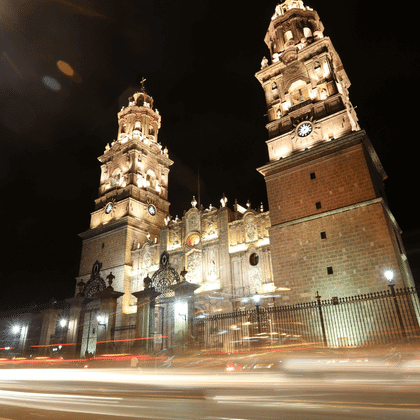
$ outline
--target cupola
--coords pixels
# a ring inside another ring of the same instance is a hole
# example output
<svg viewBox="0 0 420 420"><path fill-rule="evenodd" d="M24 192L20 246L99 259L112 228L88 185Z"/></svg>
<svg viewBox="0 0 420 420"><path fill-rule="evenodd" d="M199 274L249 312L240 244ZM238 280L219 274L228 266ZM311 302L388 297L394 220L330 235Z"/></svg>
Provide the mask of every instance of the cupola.
<svg viewBox="0 0 420 420"><path fill-rule="evenodd" d="M265 38L265 41L271 53L272 62L274 63L280 60L286 64L296 59L298 51L315 40L323 37L323 33L324 27L316 11L304 5L303 1L299 0L287 0L281 4L277 5Z"/></svg>

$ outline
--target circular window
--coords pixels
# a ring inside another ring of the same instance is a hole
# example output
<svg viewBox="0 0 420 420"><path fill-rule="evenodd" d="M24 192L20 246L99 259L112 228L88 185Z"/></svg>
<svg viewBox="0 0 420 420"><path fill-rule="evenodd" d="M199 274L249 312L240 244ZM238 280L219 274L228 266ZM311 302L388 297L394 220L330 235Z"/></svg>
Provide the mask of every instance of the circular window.
<svg viewBox="0 0 420 420"><path fill-rule="evenodd" d="M199 244L200 240L200 235L196 233L194 233L189 236L186 242L188 246L193 247Z"/></svg>
<svg viewBox="0 0 420 420"><path fill-rule="evenodd" d="M259 258L258 254L254 253L252 253L249 260L250 264L250 265L254 266L258 265L259 262Z"/></svg>

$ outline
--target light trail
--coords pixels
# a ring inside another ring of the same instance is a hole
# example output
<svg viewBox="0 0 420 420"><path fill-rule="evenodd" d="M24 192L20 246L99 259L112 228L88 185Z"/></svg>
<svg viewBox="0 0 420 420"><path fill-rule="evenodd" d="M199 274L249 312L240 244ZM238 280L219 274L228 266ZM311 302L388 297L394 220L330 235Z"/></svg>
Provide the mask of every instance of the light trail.
<svg viewBox="0 0 420 420"><path fill-rule="evenodd" d="M13 69L18 74L20 78L22 78L22 74L20 72L17 67L12 60L4 50L2 54L2 55L7 61Z"/></svg>
<svg viewBox="0 0 420 420"><path fill-rule="evenodd" d="M88 15L86 16L91 16L106 19L108 19L108 17L99 13L98 12L83 8L79 5L75 4L68 0L52 0L56 3L59 3L69 7L75 10L81 14Z"/></svg>
<svg viewBox="0 0 420 420"><path fill-rule="evenodd" d="M420 407L420 388L417 381L409 380L405 382L398 378L384 376L382 383L373 383L361 376L358 384L337 383L319 377L312 379L294 379L282 374L246 374L232 375L214 372L191 374L175 369L171 374L150 370L116 368L112 369L50 369L44 370L34 369L0 370L0 405L18 406L17 410L44 410L47 414L42 413L45 417L52 416L54 411L66 412L64 419L79 418L77 413L89 414L95 419L105 415L115 418L170 419L177 420L198 419L239 419L243 420L280 418L301 420L309 418L320 420L345 418L355 420L370 418L371 412L378 416L390 415L401 420L416 420ZM307 416L315 410L317 416ZM214 417L218 412L223 416ZM78 384L75 391L74 382Z"/></svg>

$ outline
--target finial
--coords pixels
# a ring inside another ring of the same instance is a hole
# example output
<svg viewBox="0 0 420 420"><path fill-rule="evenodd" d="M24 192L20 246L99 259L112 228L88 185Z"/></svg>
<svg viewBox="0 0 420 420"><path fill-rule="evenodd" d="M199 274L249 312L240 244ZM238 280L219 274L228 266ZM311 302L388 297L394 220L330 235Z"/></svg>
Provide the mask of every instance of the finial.
<svg viewBox="0 0 420 420"><path fill-rule="evenodd" d="M182 271L181 270L180 276L184 279L181 281L185 281L185 278L188 273L188 272L185 267L185 265Z"/></svg>
<svg viewBox="0 0 420 420"><path fill-rule="evenodd" d="M108 281L109 286L107 287L112 287L113 279L114 281L115 277L112 273L111 271L110 274L106 277Z"/></svg>
<svg viewBox="0 0 420 420"><path fill-rule="evenodd" d="M191 202L192 207L195 208L196 208L197 204L197 200L196 200L195 196L193 196L193 200Z"/></svg>
<svg viewBox="0 0 420 420"><path fill-rule="evenodd" d="M77 297L83 297L83 289L85 285L85 284L82 279L81 281L77 283L78 292L76 296Z"/></svg>
<svg viewBox="0 0 420 420"><path fill-rule="evenodd" d="M223 192L223 196L221 200L220 200L222 207L226 207L226 204L228 200L226 197L224 193Z"/></svg>
<svg viewBox="0 0 420 420"><path fill-rule="evenodd" d="M141 83L142 87L141 85L141 91L142 93L146 93L145 86L144 87L145 82L147 79L143 77L140 83Z"/></svg>
<svg viewBox="0 0 420 420"><path fill-rule="evenodd" d="M151 288L152 281L148 275L147 274L146 279L145 277L143 281L144 285L144 289L147 290Z"/></svg>

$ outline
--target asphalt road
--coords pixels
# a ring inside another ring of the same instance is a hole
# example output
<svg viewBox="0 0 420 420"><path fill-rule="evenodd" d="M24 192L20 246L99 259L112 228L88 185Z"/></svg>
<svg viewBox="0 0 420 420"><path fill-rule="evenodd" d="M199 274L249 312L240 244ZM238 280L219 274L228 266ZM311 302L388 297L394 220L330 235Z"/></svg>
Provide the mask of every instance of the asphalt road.
<svg viewBox="0 0 420 420"><path fill-rule="evenodd" d="M362 375L300 376L293 377L279 373L225 374L185 374L181 372L166 374L141 371L134 369L117 370L33 369L0 370L0 420L67 419L95 420L104 419L135 419L208 420L301 419L320 420L371 419L418 420L420 416L420 383L417 377L377 374Z"/></svg>

